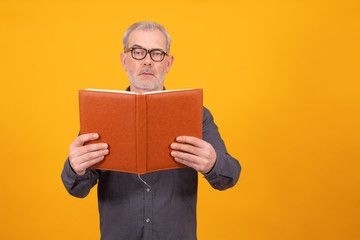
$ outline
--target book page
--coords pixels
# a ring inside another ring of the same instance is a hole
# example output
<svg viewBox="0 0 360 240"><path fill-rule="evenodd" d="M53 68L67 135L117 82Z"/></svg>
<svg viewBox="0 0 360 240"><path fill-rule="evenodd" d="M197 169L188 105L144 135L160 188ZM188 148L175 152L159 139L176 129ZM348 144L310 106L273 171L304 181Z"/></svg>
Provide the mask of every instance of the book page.
<svg viewBox="0 0 360 240"><path fill-rule="evenodd" d="M193 89L177 89L175 90L168 90L156 91L152 91L144 93L142 94L153 94L167 92L182 91L191 90Z"/></svg>
<svg viewBox="0 0 360 240"><path fill-rule="evenodd" d="M191 89L193 88L189 89L183 89L169 90L153 91L148 92L144 93L139 93L128 91L114 90L98 89L92 89L88 88L90 89L86 89L84 90L93 91L107 92L120 93L137 94L137 95L148 94L152 94L168 92L179 91L193 90Z"/></svg>
<svg viewBox="0 0 360 240"><path fill-rule="evenodd" d="M127 91L115 90L98 89L86 89L84 90L93 91L108 92L121 93L136 94L137 94L139 93Z"/></svg>

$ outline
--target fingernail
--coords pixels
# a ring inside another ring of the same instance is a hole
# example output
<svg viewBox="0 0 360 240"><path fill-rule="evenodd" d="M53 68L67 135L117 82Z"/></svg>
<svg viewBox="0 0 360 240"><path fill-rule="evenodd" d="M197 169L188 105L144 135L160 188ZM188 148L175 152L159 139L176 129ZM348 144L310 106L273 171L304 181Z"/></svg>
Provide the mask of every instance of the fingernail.
<svg viewBox="0 0 360 240"><path fill-rule="evenodd" d="M107 148L105 151L104 149L104 154L108 154L109 152L109 150Z"/></svg>
<svg viewBox="0 0 360 240"><path fill-rule="evenodd" d="M94 135L94 138L98 138L99 136L96 132Z"/></svg>
<svg viewBox="0 0 360 240"><path fill-rule="evenodd" d="M171 148L175 148L176 144L174 143L173 142L170 146Z"/></svg>
<svg viewBox="0 0 360 240"><path fill-rule="evenodd" d="M171 151L171 156L175 156L175 152L173 151Z"/></svg>
<svg viewBox="0 0 360 240"><path fill-rule="evenodd" d="M104 148L108 148L108 143L107 145L106 143L101 146Z"/></svg>

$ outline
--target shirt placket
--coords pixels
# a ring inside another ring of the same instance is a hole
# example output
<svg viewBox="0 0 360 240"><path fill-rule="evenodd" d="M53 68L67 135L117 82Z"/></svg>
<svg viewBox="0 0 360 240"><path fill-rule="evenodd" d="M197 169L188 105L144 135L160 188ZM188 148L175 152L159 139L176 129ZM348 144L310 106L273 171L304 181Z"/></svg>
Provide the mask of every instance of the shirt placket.
<svg viewBox="0 0 360 240"><path fill-rule="evenodd" d="M145 205L144 224L144 240L151 240L152 238L153 218L152 211L153 213L152 206L152 192L153 192L151 188L152 184L151 183L151 173L148 173L146 177L146 181L148 185L145 185L144 183Z"/></svg>

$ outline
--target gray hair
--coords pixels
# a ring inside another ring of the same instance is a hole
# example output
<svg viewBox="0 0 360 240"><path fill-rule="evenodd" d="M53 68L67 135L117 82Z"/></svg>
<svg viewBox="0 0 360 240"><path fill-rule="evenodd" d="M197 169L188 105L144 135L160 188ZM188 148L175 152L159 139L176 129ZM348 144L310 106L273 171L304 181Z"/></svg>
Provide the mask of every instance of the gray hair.
<svg viewBox="0 0 360 240"><path fill-rule="evenodd" d="M171 39L169 34L165 28L161 25L157 23L153 22L143 21L144 22L140 22L132 24L126 31L124 35L123 40L124 52L128 47L128 40L129 36L132 31L137 29L153 31L157 29L159 30L165 35L166 39L166 49L169 53L170 49Z"/></svg>

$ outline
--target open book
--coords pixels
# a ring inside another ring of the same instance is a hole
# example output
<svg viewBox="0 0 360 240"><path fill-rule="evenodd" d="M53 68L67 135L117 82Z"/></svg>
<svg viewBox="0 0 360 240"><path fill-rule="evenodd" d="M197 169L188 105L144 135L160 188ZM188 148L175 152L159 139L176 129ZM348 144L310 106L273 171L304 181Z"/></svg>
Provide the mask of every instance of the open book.
<svg viewBox="0 0 360 240"><path fill-rule="evenodd" d="M185 166L176 162L170 155L170 144L174 142L177 136L191 136L202 138L202 126L203 94L202 89L169 90L165 91L150 92L142 94L126 91L103 90L93 89L79 90L80 130L81 134L90 133L98 133L101 137L97 140L88 143L103 142L109 144L109 153L104 160L92 167L98 169L119 171L142 174L161 170L185 167Z"/></svg>

